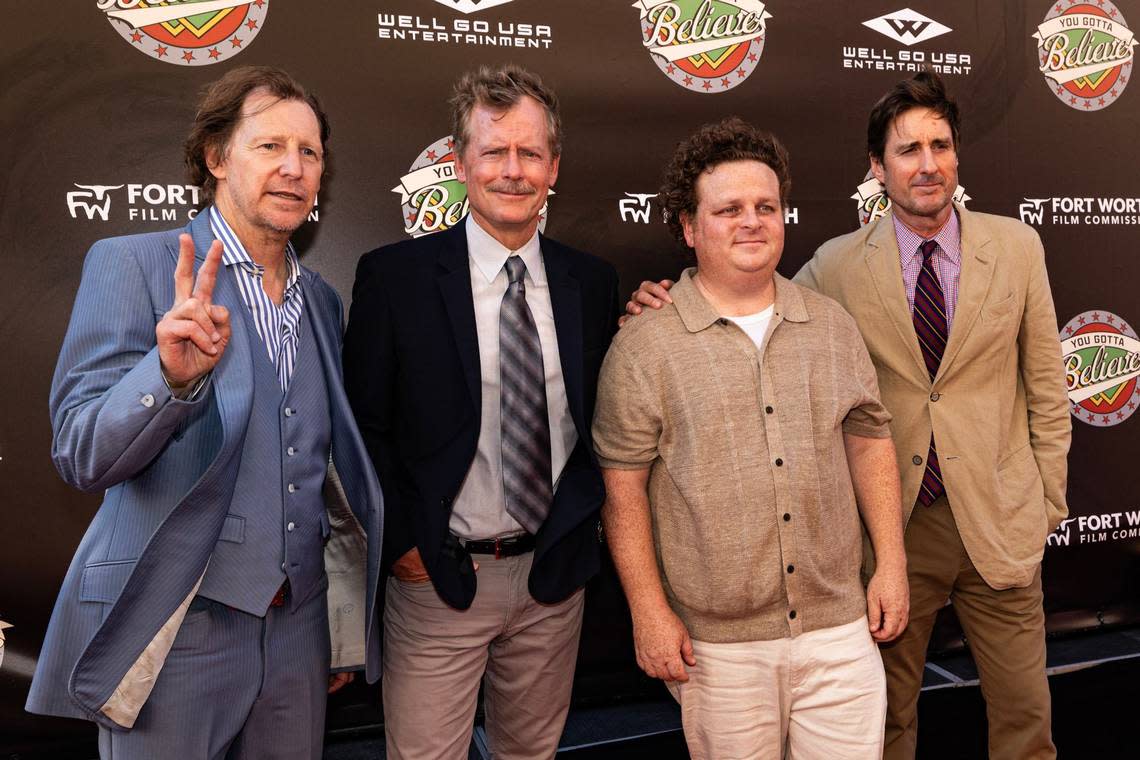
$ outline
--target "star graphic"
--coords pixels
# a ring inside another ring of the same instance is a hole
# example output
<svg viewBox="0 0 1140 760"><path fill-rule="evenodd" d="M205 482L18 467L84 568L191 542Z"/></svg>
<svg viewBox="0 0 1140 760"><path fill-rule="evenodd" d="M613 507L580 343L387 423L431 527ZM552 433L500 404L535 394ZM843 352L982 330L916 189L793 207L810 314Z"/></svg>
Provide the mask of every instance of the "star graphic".
<svg viewBox="0 0 1140 760"><path fill-rule="evenodd" d="M721 82L722 86L726 88L730 86L730 82L729 78L725 77L726 78L722 78Z"/></svg>
<svg viewBox="0 0 1140 760"><path fill-rule="evenodd" d="M1099 312L1094 312L1092 316L1094 321L1095 322L1099 322L1100 318Z"/></svg>
<svg viewBox="0 0 1140 760"><path fill-rule="evenodd" d="M676 69L674 65L671 63L669 64L668 64L666 69L666 73L671 75L671 74L675 73Z"/></svg>
<svg viewBox="0 0 1140 760"><path fill-rule="evenodd" d="M753 53L749 53L748 57L749 61L755 63L758 59L757 55Z"/></svg>
<svg viewBox="0 0 1140 760"><path fill-rule="evenodd" d="M1086 320L1084 316L1082 316L1078 318L1078 323L1082 325L1086 323Z"/></svg>
<svg viewBox="0 0 1140 760"><path fill-rule="evenodd" d="M263 7L265 0L254 0L253 4L257 6L259 9Z"/></svg>
<svg viewBox="0 0 1140 760"><path fill-rule="evenodd" d="M744 78L746 75L742 67L736 71L739 78Z"/></svg>
<svg viewBox="0 0 1140 760"><path fill-rule="evenodd" d="M1108 424L1110 422L1110 418L1106 416L1102 416L1102 421L1104 424Z"/></svg>
<svg viewBox="0 0 1140 760"><path fill-rule="evenodd" d="M155 49L155 53L161 58L167 55L167 46L158 45Z"/></svg>
<svg viewBox="0 0 1140 760"><path fill-rule="evenodd" d="M1136 405L1135 404L1134 402L1129 402L1128 407L1130 410L1134 410Z"/></svg>
<svg viewBox="0 0 1140 760"><path fill-rule="evenodd" d="M450 137L448 137L447 142L447 147L449 150L453 148L455 144L453 139Z"/></svg>
<svg viewBox="0 0 1140 760"><path fill-rule="evenodd" d="M208 52L209 57L213 59L217 59L220 57L220 53L217 47L211 47Z"/></svg>
<svg viewBox="0 0 1140 760"><path fill-rule="evenodd" d="M1059 95L1063 94L1064 88L1059 86L1056 90L1056 93ZM1043 62L1044 64L1044 59Z"/></svg>
<svg viewBox="0 0 1140 760"><path fill-rule="evenodd" d="M1076 98L1071 96L1069 100L1070 104L1075 104L1076 102Z"/></svg>
<svg viewBox="0 0 1140 760"><path fill-rule="evenodd" d="M1117 15L1117 11L1114 7L1109 13L1110 17L1114 17Z"/></svg>
<svg viewBox="0 0 1140 760"><path fill-rule="evenodd" d="M1118 420L1122 420L1123 418L1123 412L1118 412L1116 413L1116 417Z"/></svg>
<svg viewBox="0 0 1140 760"><path fill-rule="evenodd" d="M1087 413L1087 419L1091 422L1095 421L1095 415L1090 412L1091 413Z"/></svg>
<svg viewBox="0 0 1140 760"><path fill-rule="evenodd" d="M1117 90L1114 89L1110 91L1111 96L1116 97L1118 94Z"/></svg>
<svg viewBox="0 0 1140 760"><path fill-rule="evenodd" d="M132 42L137 43L141 43L142 34L138 29L132 31L131 38Z"/></svg>
<svg viewBox="0 0 1140 760"><path fill-rule="evenodd" d="M1128 80L1127 77L1123 76L1120 76L1119 81L1122 86L1126 84Z"/></svg>
<svg viewBox="0 0 1140 760"><path fill-rule="evenodd" d="M711 89L711 83L707 80L705 80L702 85L705 90Z"/></svg>
<svg viewBox="0 0 1140 760"><path fill-rule="evenodd" d="M692 77L688 76L686 76L683 81L685 85L692 85L693 83Z"/></svg>
<svg viewBox="0 0 1140 760"><path fill-rule="evenodd" d="M189 63L190 61L194 60L194 53L189 50L185 50L182 55L183 60Z"/></svg>
<svg viewBox="0 0 1140 760"><path fill-rule="evenodd" d="M1105 0L1098 0L1098 6L1099 6L1103 7L1104 3Z"/></svg>
<svg viewBox="0 0 1140 760"><path fill-rule="evenodd" d="M1072 330L1073 331L1071 326L1067 326L1066 329L1066 334L1072 334Z"/></svg>
<svg viewBox="0 0 1140 760"><path fill-rule="evenodd" d="M437 155L435 151L428 151L426 155L427 155L428 160L435 161L437 157Z"/></svg>
<svg viewBox="0 0 1140 760"><path fill-rule="evenodd" d="M407 223L410 225L415 222L416 214L413 212L411 212L407 215L406 220L407 218Z"/></svg>
<svg viewBox="0 0 1140 760"><path fill-rule="evenodd" d="M1109 324L1113 324L1115 319L1112 315L1109 315L1106 320Z"/></svg>
<svg viewBox="0 0 1140 760"><path fill-rule="evenodd" d="M235 35L230 41L233 48L239 48L242 44L243 40Z"/></svg>
<svg viewBox="0 0 1140 760"><path fill-rule="evenodd" d="M251 18L246 23L247 28L251 31L255 30L257 28L258 22Z"/></svg>
<svg viewBox="0 0 1140 760"><path fill-rule="evenodd" d="M1105 101L1103 98L1099 98L1101 99L1098 99L1098 104L1103 107L1105 105Z"/></svg>
<svg viewBox="0 0 1140 760"><path fill-rule="evenodd" d="M1062 10L1062 6L1063 5L1059 4L1055 6L1055 10L1058 12L1060 12Z"/></svg>
<svg viewBox="0 0 1140 760"><path fill-rule="evenodd" d="M1091 107L1091 101L1087 100L1085 100L1083 106L1087 109Z"/></svg>

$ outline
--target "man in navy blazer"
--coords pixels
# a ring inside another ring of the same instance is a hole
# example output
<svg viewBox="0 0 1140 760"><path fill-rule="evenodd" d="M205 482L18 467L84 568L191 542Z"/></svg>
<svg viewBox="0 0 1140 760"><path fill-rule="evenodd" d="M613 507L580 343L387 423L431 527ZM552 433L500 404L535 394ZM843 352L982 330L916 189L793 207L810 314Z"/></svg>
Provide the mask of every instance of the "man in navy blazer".
<svg viewBox="0 0 1140 760"><path fill-rule="evenodd" d="M104 499L74 557L52 615L27 704L29 711L96 721L102 758L319 758L323 747L325 693L351 678L343 671L366 662L369 681L379 674L379 631L375 601L382 528L382 495L341 385L341 305L335 290L300 264L288 240L312 209L323 170L329 124L316 99L283 71L262 66L234 69L205 90L186 148L187 166L209 203L185 229L101 240L88 256L52 386L53 460L65 480L84 491L105 491Z"/></svg>
<svg viewBox="0 0 1140 760"><path fill-rule="evenodd" d="M457 177L466 184L471 213L464 222L438 234L391 245L366 254L359 263L345 345L345 385L368 449L387 489L383 566L392 573L386 588L383 691L388 757L466 758L480 681L484 684L486 725L490 747L497 758L553 757L567 712L582 615L583 585L600 567L599 511L605 491L590 441L596 379L618 317L617 276L612 266L538 234L539 218L558 171L561 137L556 97L535 74L510 66L467 74L457 83L452 103Z"/></svg>

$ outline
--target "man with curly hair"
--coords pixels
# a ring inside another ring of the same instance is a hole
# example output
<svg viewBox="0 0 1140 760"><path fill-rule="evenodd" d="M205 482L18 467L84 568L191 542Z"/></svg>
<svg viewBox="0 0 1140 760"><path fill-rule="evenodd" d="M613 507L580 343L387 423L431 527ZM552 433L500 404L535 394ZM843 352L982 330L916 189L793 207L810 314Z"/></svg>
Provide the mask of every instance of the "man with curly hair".
<svg viewBox="0 0 1140 760"><path fill-rule="evenodd" d="M895 638L907 624L908 602L899 482L887 411L880 402L875 372L853 320L836 303L775 274L785 240L783 214L790 185L787 152L775 138L736 118L705 126L677 147L661 194L673 234L695 251L697 267L685 271L671 292L672 304L634 320L615 337L600 376L593 437L608 488L603 516L614 560L631 608L637 661L648 675L663 679L681 705L686 740L693 758L798 756L877 759L882 753L886 696L883 670L875 642ZM865 591L860 576L862 515L879 565Z"/></svg>

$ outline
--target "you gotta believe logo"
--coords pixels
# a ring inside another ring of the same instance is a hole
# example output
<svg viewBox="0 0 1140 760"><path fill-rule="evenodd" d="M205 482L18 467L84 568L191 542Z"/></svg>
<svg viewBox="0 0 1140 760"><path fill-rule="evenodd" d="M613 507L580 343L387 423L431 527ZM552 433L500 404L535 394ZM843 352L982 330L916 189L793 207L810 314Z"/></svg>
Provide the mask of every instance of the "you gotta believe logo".
<svg viewBox="0 0 1140 760"><path fill-rule="evenodd" d="M160 61L179 65L202 66L220 62L238 54L249 45L261 30L268 12L269 0L191 0L187 2L165 2L134 0L97 0L97 5L120 36L138 50Z"/></svg>
<svg viewBox="0 0 1140 760"><path fill-rule="evenodd" d="M1140 375L1140 342L1131 326L1116 314L1102 310L1082 312L1070 320L1060 333L1066 382L1073 416L1085 423L1096 427L1106 427L1119 424L1135 413L1140 397L1136 380Z"/></svg>
<svg viewBox="0 0 1140 760"><path fill-rule="evenodd" d="M1050 9L1032 37L1037 41L1039 69L1056 97L1072 108L1083 111L1100 110L1115 102L1123 93L1132 69L1133 51L1136 41L1116 6L1106 0L1084 3L1068 0L1068 6L1059 0Z"/></svg>
<svg viewBox="0 0 1140 760"><path fill-rule="evenodd" d="M760 0L638 0L632 5L640 11L643 45L649 51L654 62L671 80L687 89L704 93L724 92L737 86L753 73L763 52L765 42L766 22L771 17Z"/></svg>

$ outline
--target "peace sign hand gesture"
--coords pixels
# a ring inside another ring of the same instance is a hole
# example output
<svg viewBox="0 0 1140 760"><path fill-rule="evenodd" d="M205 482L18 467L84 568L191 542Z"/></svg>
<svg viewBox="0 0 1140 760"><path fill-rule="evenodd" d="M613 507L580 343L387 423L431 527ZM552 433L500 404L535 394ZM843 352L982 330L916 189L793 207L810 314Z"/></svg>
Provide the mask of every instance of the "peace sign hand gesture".
<svg viewBox="0 0 1140 760"><path fill-rule="evenodd" d="M158 323L155 330L162 372L173 390L187 387L212 370L221 358L231 335L228 310L222 306L212 304L212 297L223 249L220 241L214 240L195 279L193 271L194 257L194 245L191 236L184 233L179 236L180 252L174 275L175 287L174 304Z"/></svg>

